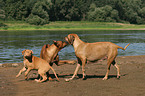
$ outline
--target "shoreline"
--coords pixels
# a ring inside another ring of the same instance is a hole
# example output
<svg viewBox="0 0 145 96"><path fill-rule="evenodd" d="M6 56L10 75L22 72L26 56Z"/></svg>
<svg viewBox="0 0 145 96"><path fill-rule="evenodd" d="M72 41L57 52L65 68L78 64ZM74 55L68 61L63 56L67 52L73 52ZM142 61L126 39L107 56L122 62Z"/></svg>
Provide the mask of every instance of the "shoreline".
<svg viewBox="0 0 145 96"><path fill-rule="evenodd" d="M116 59L118 60L118 59L122 59L122 60L125 59L127 61L126 58L132 59L127 62L136 62L136 59L141 59L142 58L142 60L140 60L140 62L139 63L145 63L145 60L144 59L145 59L145 55L136 55L136 56L117 56ZM5 67L18 67L18 66L23 65L23 62L18 62L18 63L2 63L0 64L0 68L3 67L5 68ZM77 61L77 60L71 60L71 61ZM62 64L60 66L65 65L65 64ZM106 60L103 60L102 62L106 61ZM93 63L98 63L98 62L93 62ZM72 65L75 65L75 64L72 64ZM90 63L92 63L91 61ZM65 61L65 60L64 60ZM100 63L100 62L99 63Z"/></svg>
<svg viewBox="0 0 145 96"><path fill-rule="evenodd" d="M61 31L66 30L145 30L145 24L141 25L131 24L122 23L106 22L97 22L81 21L61 21L51 22L48 24L40 26L35 25L31 25L25 22L13 21L6 21L4 22L5 21L1 22L8 26L6 27L0 27L0 31L8 31L25 30L48 30L52 31L50 30L58 31L63 30Z"/></svg>
<svg viewBox="0 0 145 96"><path fill-rule="evenodd" d="M115 31L120 30L139 30L144 31L145 29L145 28L125 28L127 29L123 28L116 28L118 29L114 28L109 29L111 28L89 28L91 29L87 28L86 29L80 28L67 28L69 29L65 28L64 29L62 28L59 29L55 28L53 29L16 29L12 30L14 29L6 30L0 30L0 32L5 31L38 31L36 30L41 31L74 31L72 30L77 31L78 30L79 31L83 31L81 30L85 31L89 31L100 30L117 30Z"/></svg>

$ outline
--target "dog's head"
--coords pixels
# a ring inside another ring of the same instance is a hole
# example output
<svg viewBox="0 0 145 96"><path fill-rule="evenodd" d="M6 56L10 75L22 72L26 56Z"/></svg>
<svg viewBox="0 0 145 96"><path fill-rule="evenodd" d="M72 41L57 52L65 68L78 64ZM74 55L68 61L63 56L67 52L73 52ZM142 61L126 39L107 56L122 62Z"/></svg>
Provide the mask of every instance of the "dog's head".
<svg viewBox="0 0 145 96"><path fill-rule="evenodd" d="M26 57L27 59L27 57L31 57L33 53L33 51L28 49L26 49L22 51L22 56L23 54L25 58Z"/></svg>
<svg viewBox="0 0 145 96"><path fill-rule="evenodd" d="M65 41L66 41L71 45L72 45L75 39L74 35L76 34L69 34L66 38L65 36Z"/></svg>
<svg viewBox="0 0 145 96"><path fill-rule="evenodd" d="M68 45L68 43L66 42L61 41L57 41L53 40L55 46L60 50Z"/></svg>

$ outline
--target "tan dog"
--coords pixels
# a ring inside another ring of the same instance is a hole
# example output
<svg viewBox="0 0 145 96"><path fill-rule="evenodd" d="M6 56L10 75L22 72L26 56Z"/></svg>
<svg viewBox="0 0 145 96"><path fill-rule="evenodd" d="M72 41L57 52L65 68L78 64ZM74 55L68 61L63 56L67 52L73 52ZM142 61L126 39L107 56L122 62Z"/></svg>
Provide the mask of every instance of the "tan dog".
<svg viewBox="0 0 145 96"><path fill-rule="evenodd" d="M47 79L46 72L48 72L51 68L52 70L53 71L55 76L56 76L57 80L59 81L58 77L57 77L56 73L52 67L50 66L48 62L42 59L32 55L33 53L33 51L31 50L24 50L23 52L22 50L22 55L24 55L24 59L23 64L24 62L24 67L21 69L16 77L19 77L22 73L23 72L26 70L25 75L25 79L27 79L27 77L28 73L32 70L38 70L38 75L39 73L41 77L42 76L43 79L41 81L40 79L38 80L35 79L35 81L40 82L46 81Z"/></svg>
<svg viewBox="0 0 145 96"><path fill-rule="evenodd" d="M51 66L52 66L54 62L58 67L59 58L58 53L60 50L68 45L68 43L61 41L54 41L53 39L54 44L51 45L47 44L43 46L41 50L40 57L41 58L47 61L50 65ZM49 73L48 71L47 74L49 77L49 80L53 80L52 79L49 75Z"/></svg>
<svg viewBox="0 0 145 96"><path fill-rule="evenodd" d="M111 63L112 64L117 68L117 78L120 78L120 70L118 65L116 64L115 59L118 53L117 49L119 48L123 50L124 50L131 44L129 44L123 48L113 43L109 42L102 42L88 43L84 42L81 40L79 38L77 34L69 34L65 39L69 44L73 45L77 59L78 59L78 63L74 73L72 77L68 79L65 80L68 81L69 81L73 79L77 73L79 69L80 65L82 65L83 79L87 79L84 77L86 76L85 71L85 65L87 61L96 61L101 59L107 56L107 65L108 65L106 74L104 78L102 79L104 80L108 79L108 75L110 70Z"/></svg>
<svg viewBox="0 0 145 96"><path fill-rule="evenodd" d="M40 57L41 58L45 60L46 60L52 67L53 63L57 63L55 64L58 65L59 59L58 53L60 50L68 45L68 43L61 41L54 41L53 39L54 44L51 45L47 44L43 46L41 50Z"/></svg>

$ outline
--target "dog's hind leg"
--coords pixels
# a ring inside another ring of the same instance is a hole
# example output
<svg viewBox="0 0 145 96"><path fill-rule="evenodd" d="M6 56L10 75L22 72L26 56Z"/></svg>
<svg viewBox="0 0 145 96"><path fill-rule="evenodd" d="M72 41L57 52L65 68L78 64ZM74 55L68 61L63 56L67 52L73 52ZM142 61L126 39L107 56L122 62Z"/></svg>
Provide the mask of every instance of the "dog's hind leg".
<svg viewBox="0 0 145 96"><path fill-rule="evenodd" d="M104 76L103 80L107 80L108 78L108 76L110 69L111 64L114 62L114 58L116 57L111 57L113 58L108 58L107 65L107 71L105 77Z"/></svg>
<svg viewBox="0 0 145 96"><path fill-rule="evenodd" d="M52 81L53 80L50 75L49 72L46 72L46 74L50 81Z"/></svg>
<svg viewBox="0 0 145 96"><path fill-rule="evenodd" d="M43 82L47 80L47 77L45 73L41 74L41 75L43 79L38 82Z"/></svg>
<svg viewBox="0 0 145 96"><path fill-rule="evenodd" d="M43 82L47 80L47 78L46 73L42 72L40 71L42 70L38 70L38 72L43 79L41 80L40 78L39 80L35 79L36 82Z"/></svg>
<svg viewBox="0 0 145 96"><path fill-rule="evenodd" d="M118 64L117 64L114 60L115 64L112 64L116 67L117 71L117 79L121 78L120 77L120 69Z"/></svg>

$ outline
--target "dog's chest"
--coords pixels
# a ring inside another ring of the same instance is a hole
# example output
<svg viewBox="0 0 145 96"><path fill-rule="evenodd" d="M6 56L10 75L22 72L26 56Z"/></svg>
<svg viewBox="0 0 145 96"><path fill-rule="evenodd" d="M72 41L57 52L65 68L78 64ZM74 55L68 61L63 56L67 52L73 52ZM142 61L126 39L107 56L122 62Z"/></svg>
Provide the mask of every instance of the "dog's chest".
<svg viewBox="0 0 145 96"><path fill-rule="evenodd" d="M33 62L31 64L26 58L24 61L24 66L28 68L29 67L34 67Z"/></svg>

